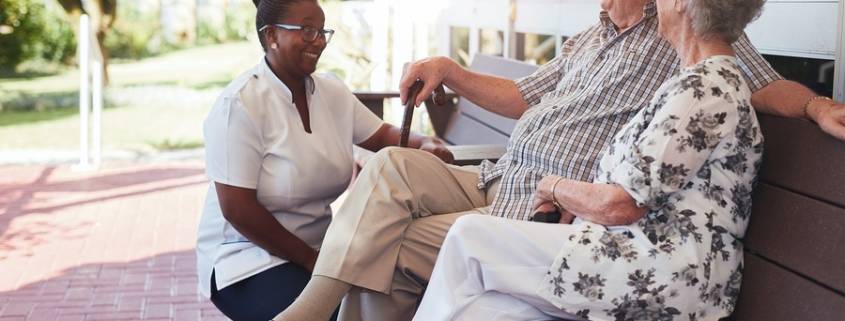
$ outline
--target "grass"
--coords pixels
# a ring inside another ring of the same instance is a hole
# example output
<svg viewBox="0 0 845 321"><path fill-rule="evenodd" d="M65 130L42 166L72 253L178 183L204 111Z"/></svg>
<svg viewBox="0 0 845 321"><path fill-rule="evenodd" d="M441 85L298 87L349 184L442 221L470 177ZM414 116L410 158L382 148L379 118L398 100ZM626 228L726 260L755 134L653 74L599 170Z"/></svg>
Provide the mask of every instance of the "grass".
<svg viewBox="0 0 845 321"><path fill-rule="evenodd" d="M228 81L238 74L256 63L261 56L260 47L250 42L234 43L192 48L138 61L111 64L109 68L110 85L115 88L131 86L158 84L171 84L181 86L195 86L217 81ZM61 74L39 77L0 79L0 89L6 92L21 92L36 93L78 91L79 75L77 70L72 70Z"/></svg>
<svg viewBox="0 0 845 321"><path fill-rule="evenodd" d="M168 138L163 139L165 140L157 141L151 141L147 144L158 151L165 151L200 148L199 147L204 147L204 143L200 140L172 140Z"/></svg>
<svg viewBox="0 0 845 321"><path fill-rule="evenodd" d="M17 125L25 125L40 122L45 122L57 120L64 118L71 117L78 114L78 110L67 108L61 109L54 109L37 112L25 111L12 111L0 113L0 127L3 127Z"/></svg>
<svg viewBox="0 0 845 321"><path fill-rule="evenodd" d="M240 73L254 65L261 56L258 44L245 42L188 49L139 61L115 63L110 66L111 85L104 92L106 106L102 115L103 148L136 151L146 153L179 149L197 148L202 146L202 122L223 86ZM63 150L76 149L79 143L78 88L78 71L73 70L62 73L49 75L36 74L0 79L0 141L0 150L58 149Z"/></svg>

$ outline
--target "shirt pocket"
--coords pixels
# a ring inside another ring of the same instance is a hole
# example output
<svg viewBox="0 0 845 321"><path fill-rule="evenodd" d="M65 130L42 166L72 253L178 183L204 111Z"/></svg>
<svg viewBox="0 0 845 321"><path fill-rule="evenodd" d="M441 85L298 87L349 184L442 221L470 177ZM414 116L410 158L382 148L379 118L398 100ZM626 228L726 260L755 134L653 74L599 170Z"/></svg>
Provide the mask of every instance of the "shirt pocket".
<svg viewBox="0 0 845 321"><path fill-rule="evenodd" d="M619 79L628 79L631 77L643 77L644 75L641 71L649 61L644 56L645 54L633 49L624 49L609 58L614 59L611 78L612 77Z"/></svg>

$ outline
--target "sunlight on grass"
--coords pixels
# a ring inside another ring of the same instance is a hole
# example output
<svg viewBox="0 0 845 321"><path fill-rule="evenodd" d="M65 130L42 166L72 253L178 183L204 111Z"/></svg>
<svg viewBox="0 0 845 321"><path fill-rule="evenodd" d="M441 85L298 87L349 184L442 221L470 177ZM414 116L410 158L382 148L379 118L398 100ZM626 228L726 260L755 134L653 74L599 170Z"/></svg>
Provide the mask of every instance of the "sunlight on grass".
<svg viewBox="0 0 845 321"><path fill-rule="evenodd" d="M106 108L102 116L103 149L129 150L145 153L179 149L198 148L202 146L202 123L209 109L224 86L240 73L254 65L261 58L260 45L248 42L241 42L188 49L139 61L115 63L110 66L111 85L104 91ZM78 71L69 71L62 74L25 78L0 79L0 131L0 150L44 149L71 150L79 147L78 84Z"/></svg>
<svg viewBox="0 0 845 321"><path fill-rule="evenodd" d="M29 124L34 123L48 121L52 121L68 117L74 117L78 113L78 109L66 108L61 109L55 109L37 112L25 111L13 111L0 113L0 127L15 125Z"/></svg>
<svg viewBox="0 0 845 321"><path fill-rule="evenodd" d="M187 149L193 149L205 146L202 140L172 140L167 138L160 141L153 141L147 142L150 146L158 151L167 151Z"/></svg>
<svg viewBox="0 0 845 321"><path fill-rule="evenodd" d="M115 63L110 65L109 70L112 87L118 87L155 84L172 84L184 86L194 86L208 83L212 81L228 81L244 70L258 62L262 54L259 45L248 42L233 43L202 47L192 48L134 62ZM79 75L78 70L73 70L66 73L44 77L0 79L0 92L35 92L39 93L73 91L79 90Z"/></svg>

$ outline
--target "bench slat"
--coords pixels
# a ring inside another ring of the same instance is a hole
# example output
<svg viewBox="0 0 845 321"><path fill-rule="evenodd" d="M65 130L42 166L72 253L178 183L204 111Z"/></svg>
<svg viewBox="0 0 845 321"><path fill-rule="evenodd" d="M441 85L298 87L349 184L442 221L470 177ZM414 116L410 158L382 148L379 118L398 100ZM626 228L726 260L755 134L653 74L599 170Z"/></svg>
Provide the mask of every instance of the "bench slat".
<svg viewBox="0 0 845 321"><path fill-rule="evenodd" d="M446 133L443 137L449 144L460 145L468 144L472 145L485 144L499 144L504 146L508 143L509 136L503 134L465 115L459 114L454 117L448 126Z"/></svg>
<svg viewBox="0 0 845 321"><path fill-rule="evenodd" d="M845 297L839 295L772 264L752 254L746 253L741 293L736 310L732 319L738 321L810 320L817 321L841 321L845 315Z"/></svg>
<svg viewBox="0 0 845 321"><path fill-rule="evenodd" d="M751 223L747 231L745 242L746 249L789 268L807 277L825 284L845 293L845 210L768 184L763 183L758 185L754 195Z"/></svg>
<svg viewBox="0 0 845 321"><path fill-rule="evenodd" d="M536 70L538 66L500 57L481 54L476 54L470 67L471 71L492 75L509 79L515 79L529 75ZM517 120L506 118L483 109L466 99L461 99L458 105L458 109L463 113L505 133L511 133Z"/></svg>
<svg viewBox="0 0 845 321"><path fill-rule="evenodd" d="M760 175L762 181L807 195L822 200L845 207L845 188L841 182L845 182L845 142L840 141L820 131L816 124L806 121L758 114L765 140L764 160Z"/></svg>

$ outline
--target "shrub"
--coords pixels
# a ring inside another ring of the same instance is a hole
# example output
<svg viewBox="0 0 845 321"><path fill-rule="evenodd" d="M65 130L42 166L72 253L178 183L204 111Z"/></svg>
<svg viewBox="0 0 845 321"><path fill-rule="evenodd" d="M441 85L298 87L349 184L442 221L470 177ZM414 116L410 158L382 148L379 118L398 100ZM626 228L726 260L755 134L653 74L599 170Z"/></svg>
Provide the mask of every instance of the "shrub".
<svg viewBox="0 0 845 321"><path fill-rule="evenodd" d="M158 54L162 51L161 39L158 26L158 18L155 13L143 13L128 6L118 6L117 18L112 26L107 30L103 45L109 53L111 58L139 59Z"/></svg>
<svg viewBox="0 0 845 321"><path fill-rule="evenodd" d="M45 8L43 1L33 0L0 0L0 70L13 73L18 65L27 60L39 59L51 62L68 63L75 54L76 43L72 29L58 10Z"/></svg>

